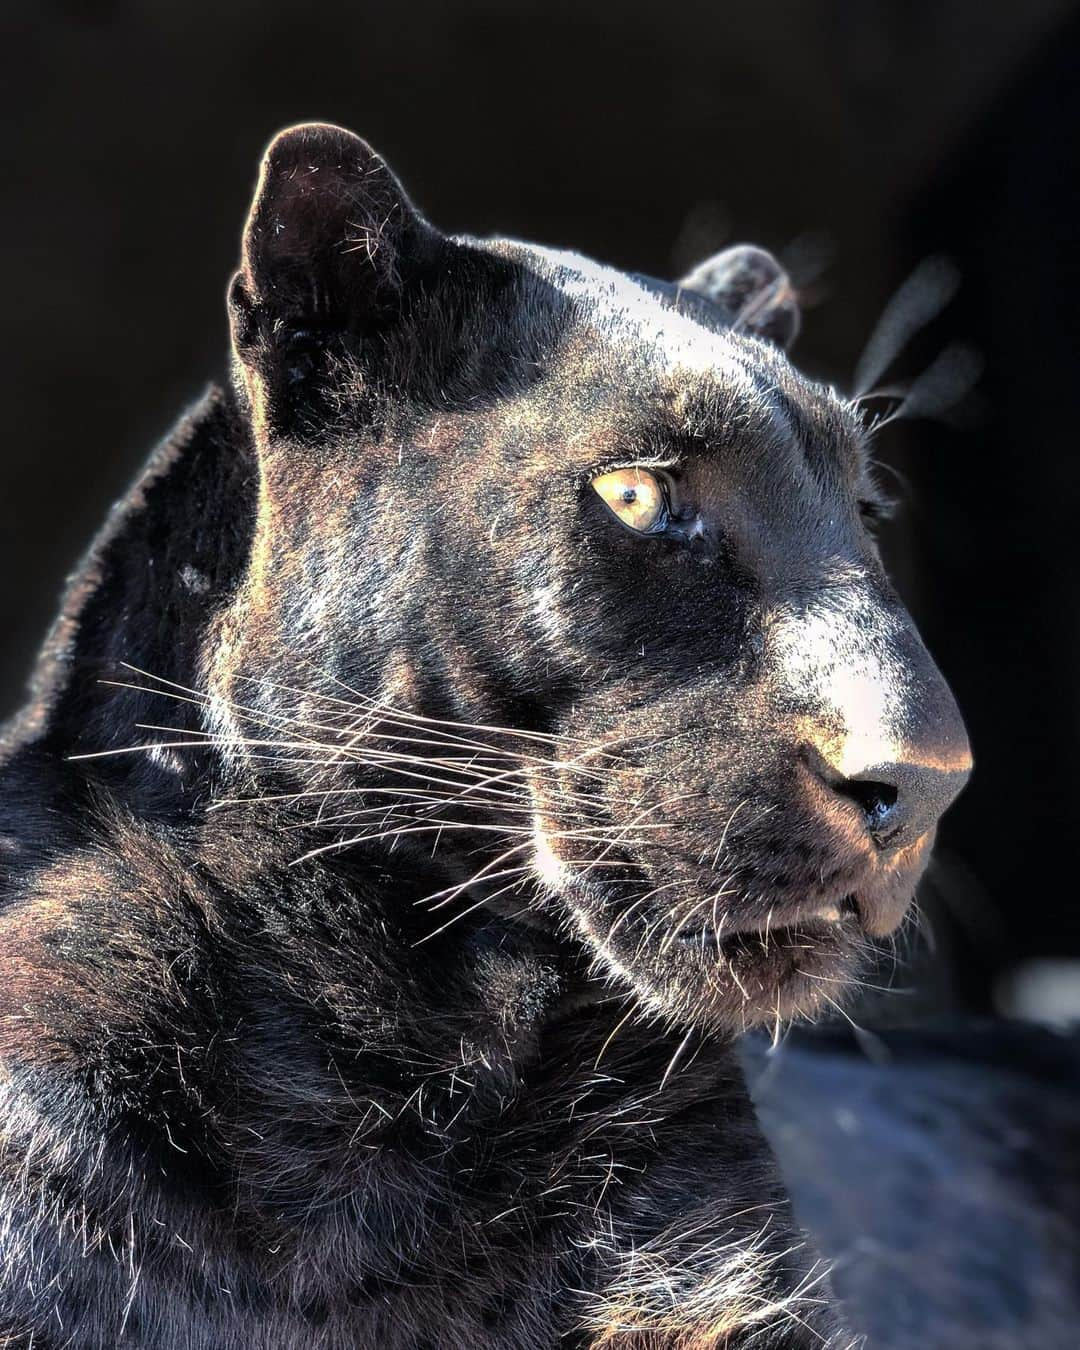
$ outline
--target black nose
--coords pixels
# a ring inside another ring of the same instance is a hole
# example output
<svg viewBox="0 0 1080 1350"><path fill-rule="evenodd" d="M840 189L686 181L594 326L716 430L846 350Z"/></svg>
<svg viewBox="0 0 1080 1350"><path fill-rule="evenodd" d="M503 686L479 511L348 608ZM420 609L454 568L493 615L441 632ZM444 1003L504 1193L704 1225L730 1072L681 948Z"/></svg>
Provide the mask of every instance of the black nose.
<svg viewBox="0 0 1080 1350"><path fill-rule="evenodd" d="M855 803L861 813L867 831L880 849L899 848L914 841L931 829L963 788L971 773L967 765L943 768L921 763L876 764L850 777L827 778L829 785L836 794Z"/></svg>

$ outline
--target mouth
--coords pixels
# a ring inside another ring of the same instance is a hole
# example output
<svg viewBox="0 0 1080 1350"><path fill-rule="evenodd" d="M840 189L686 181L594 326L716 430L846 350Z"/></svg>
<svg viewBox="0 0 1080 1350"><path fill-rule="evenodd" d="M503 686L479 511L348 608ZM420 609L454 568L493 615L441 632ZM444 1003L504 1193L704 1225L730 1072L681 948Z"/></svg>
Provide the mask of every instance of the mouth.
<svg viewBox="0 0 1080 1350"><path fill-rule="evenodd" d="M656 914L636 912L633 924L612 919L611 910L592 911L584 906L574 906L574 920L609 972L631 983L647 1006L668 1016L736 1035L758 1025L775 1025L780 1021L819 1014L842 998L866 956L869 936L863 906L874 902L853 891L830 895L779 900L770 908L764 902L756 913L732 913L696 917L680 929L677 922L666 933Z"/></svg>
<svg viewBox="0 0 1080 1350"><path fill-rule="evenodd" d="M736 1036L752 1027L827 1013L846 998L867 962L874 961L875 941L896 931L908 911L927 848L921 843L915 858L878 866L876 860L840 855L832 863L776 876L777 886L769 885L778 864L770 861L755 876L750 863L729 873L720 892L710 891L716 869L704 875L677 853L674 859L649 858L653 868L640 877L631 864L612 858L610 870L594 878L563 866L548 884L570 902L571 923L594 953L595 969L632 987L650 1010ZM643 884L649 888L644 897L634 891ZM615 873L625 865L627 877Z"/></svg>
<svg viewBox="0 0 1080 1350"><path fill-rule="evenodd" d="M764 921L718 930L711 925L703 924L678 932L676 941L690 945L701 945L708 940L715 942L722 952L726 947L744 945L757 939L767 947L770 943L836 934L839 930L850 929L853 934L858 925L858 903L855 895L849 894L835 901L798 907L787 906L781 911L773 910Z"/></svg>
<svg viewBox="0 0 1080 1350"><path fill-rule="evenodd" d="M842 921L841 908L837 905L827 905L808 912L807 917L809 919L822 921L828 923L838 923Z"/></svg>
<svg viewBox="0 0 1080 1350"><path fill-rule="evenodd" d="M705 1017L734 1030L800 1016L813 1016L837 1001L859 965L866 938L855 895L846 895L838 899L775 909L768 919L720 929L719 934L710 923L680 934L666 957L668 973L701 1010Z"/></svg>

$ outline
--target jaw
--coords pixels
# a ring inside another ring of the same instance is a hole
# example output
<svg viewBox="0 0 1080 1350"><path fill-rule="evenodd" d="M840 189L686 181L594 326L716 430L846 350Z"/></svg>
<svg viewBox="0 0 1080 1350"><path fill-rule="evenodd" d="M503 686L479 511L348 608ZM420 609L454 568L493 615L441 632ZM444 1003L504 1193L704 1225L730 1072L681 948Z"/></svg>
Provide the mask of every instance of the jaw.
<svg viewBox="0 0 1080 1350"><path fill-rule="evenodd" d="M597 942L595 927L579 914L578 929L594 951L597 970L631 986L644 1007L663 1017L733 1035L754 1027L816 1014L839 1001L857 972L866 945L862 937L839 924L833 932L822 925L808 924L761 933L739 933L717 941L703 934L675 942L670 948L641 951L628 944Z"/></svg>
<svg viewBox="0 0 1080 1350"><path fill-rule="evenodd" d="M822 1014L844 1002L862 967L875 959L875 941L891 937L904 921L933 846L933 830L893 854L870 848L867 840L820 828L812 837L803 818L790 817L768 832L726 832L728 869L721 878L708 861L719 850L685 842L685 830L650 835L631 840L611 832L613 843L594 846L588 859L566 859L555 813L534 798L533 867L573 938L585 947L597 976L632 990L643 1007L657 1016L731 1035L755 1026ZM603 824L590 828L604 838Z"/></svg>
<svg viewBox="0 0 1080 1350"><path fill-rule="evenodd" d="M577 883L560 873L560 898L570 930L591 952L596 975L632 989L642 1007L660 1017L722 1034L739 1034L751 1028L819 1015L840 1007L873 952L872 938L887 936L880 917L887 911L893 917L888 932L895 931L907 910L918 875L893 880L887 901L864 906L880 921L872 933L863 921L864 903L853 896L838 897L834 902L776 908L765 922L737 928L713 920L695 925L658 921L656 916L620 919L632 910L633 900L615 903L618 885Z"/></svg>

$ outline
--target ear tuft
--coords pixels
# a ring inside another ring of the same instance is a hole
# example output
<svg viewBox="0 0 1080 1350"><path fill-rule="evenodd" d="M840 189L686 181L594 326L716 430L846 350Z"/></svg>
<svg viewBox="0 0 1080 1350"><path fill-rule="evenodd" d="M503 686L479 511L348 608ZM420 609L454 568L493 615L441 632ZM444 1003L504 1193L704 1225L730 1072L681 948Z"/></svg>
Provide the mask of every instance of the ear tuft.
<svg viewBox="0 0 1080 1350"><path fill-rule="evenodd" d="M347 130L327 124L311 123L287 128L274 138L263 157L257 189L244 230L241 267L233 291L235 317L248 321L256 311L295 325L336 323L362 327L393 306L402 284L403 270L416 261L434 232L427 226L382 158L364 141Z"/></svg>
<svg viewBox="0 0 1080 1350"><path fill-rule="evenodd" d="M800 316L797 295L788 275L773 256L763 249L750 245L735 245L703 261L678 283L680 289L692 292L708 300L723 310L731 326L770 340L783 347L789 346L799 332Z"/></svg>

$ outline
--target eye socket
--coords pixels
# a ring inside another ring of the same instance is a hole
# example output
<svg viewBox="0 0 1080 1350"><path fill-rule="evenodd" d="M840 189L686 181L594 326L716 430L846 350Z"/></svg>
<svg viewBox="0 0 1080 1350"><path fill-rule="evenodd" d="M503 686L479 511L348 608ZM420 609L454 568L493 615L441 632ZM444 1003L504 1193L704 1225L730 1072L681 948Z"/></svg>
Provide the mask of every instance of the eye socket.
<svg viewBox="0 0 1080 1350"><path fill-rule="evenodd" d="M649 470L639 467L630 467L607 472L592 480L592 486L612 512L627 526L640 533L654 533L664 528L668 518L668 504L666 490L661 480Z"/></svg>
<svg viewBox="0 0 1080 1350"><path fill-rule="evenodd" d="M873 497L860 500L858 504L860 516L865 526L871 535L876 535L881 524L891 518L895 511L895 502L879 494Z"/></svg>

